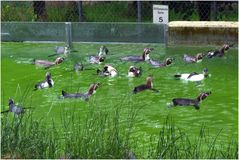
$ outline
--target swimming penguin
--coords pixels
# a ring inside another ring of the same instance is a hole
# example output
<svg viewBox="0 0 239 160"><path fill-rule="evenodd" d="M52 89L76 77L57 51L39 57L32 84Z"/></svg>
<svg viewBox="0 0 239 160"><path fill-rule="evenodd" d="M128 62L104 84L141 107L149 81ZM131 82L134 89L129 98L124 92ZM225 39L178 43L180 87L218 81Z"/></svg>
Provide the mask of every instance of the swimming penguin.
<svg viewBox="0 0 239 160"><path fill-rule="evenodd" d="M46 74L45 80L36 84L35 86L35 90L40 89L49 88L53 87L54 83L54 82L51 77L51 75L48 71Z"/></svg>
<svg viewBox="0 0 239 160"><path fill-rule="evenodd" d="M94 56L90 56L88 60L90 62L88 63L95 64L100 64L104 62L105 61L105 57Z"/></svg>
<svg viewBox="0 0 239 160"><path fill-rule="evenodd" d="M201 62L204 56L204 54L203 53L199 53L195 56L193 56L185 54L183 56L183 60L188 63L196 63Z"/></svg>
<svg viewBox="0 0 239 160"><path fill-rule="evenodd" d="M146 84L144 84L137 86L133 89L133 93L135 94L142 91L147 90L151 90L157 92L159 92L159 90L153 88L153 81L152 83L153 78L152 75L149 75L146 79Z"/></svg>
<svg viewBox="0 0 239 160"><path fill-rule="evenodd" d="M195 72L189 73L191 74L187 73L179 74L174 75L174 77L181 80L190 81L201 81L205 78L208 77L208 70L206 67L203 71L203 73L199 74Z"/></svg>
<svg viewBox="0 0 239 160"><path fill-rule="evenodd" d="M55 46L54 51L57 53L47 56L50 57L58 55L63 54L66 56L69 54L70 54L70 48L67 44L67 46Z"/></svg>
<svg viewBox="0 0 239 160"><path fill-rule="evenodd" d="M107 47L103 45L103 46L100 47L98 54L99 57L106 57L106 55L107 55L109 51Z"/></svg>
<svg viewBox="0 0 239 160"><path fill-rule="evenodd" d="M59 58L55 58L57 59L53 62L45 60L35 60L34 58L33 63L33 64L42 66L47 68L51 67L55 65L57 65L61 63L65 60L63 57L57 57Z"/></svg>
<svg viewBox="0 0 239 160"><path fill-rule="evenodd" d="M233 44L229 45L230 44L224 44L221 49L212 51L208 51L207 53L207 57L209 58L218 57L223 57L225 53L225 51L229 50L229 48L233 46Z"/></svg>
<svg viewBox="0 0 239 160"><path fill-rule="evenodd" d="M203 100L211 94L211 90L210 92L204 92L200 93L198 97L194 99L184 98L176 98L172 99L172 103L173 103L172 105L176 107L177 106L194 106L196 110L200 109L199 105L202 100Z"/></svg>
<svg viewBox="0 0 239 160"><path fill-rule="evenodd" d="M112 65L106 64L103 69L104 70L97 69L97 74L100 76L104 76L115 77L116 76L118 72L117 71Z"/></svg>
<svg viewBox="0 0 239 160"><path fill-rule="evenodd" d="M62 90L62 97L65 98L81 98L85 100L88 100L92 95L96 93L96 89L101 85L98 83L95 83L91 84L87 92L85 93L68 93Z"/></svg>
<svg viewBox="0 0 239 160"><path fill-rule="evenodd" d="M98 55L94 56L90 56L88 59L89 63L94 64L100 64L104 62L106 58L106 54L107 55L109 51L106 46L101 46L99 50Z"/></svg>
<svg viewBox="0 0 239 160"><path fill-rule="evenodd" d="M145 48L143 53L142 56L129 56L123 57L120 59L124 61L128 61L139 62L146 61L150 60L150 56L149 56L151 51L155 50L152 48Z"/></svg>
<svg viewBox="0 0 239 160"><path fill-rule="evenodd" d="M137 77L141 76L142 72L141 66L140 68L138 68L134 66L130 66L128 70L128 77Z"/></svg>
<svg viewBox="0 0 239 160"><path fill-rule="evenodd" d="M156 68L161 67L166 67L170 65L171 63L172 65L173 59L171 58L167 58L166 60L161 63L162 62L158 62L150 59L149 62L152 66Z"/></svg>
<svg viewBox="0 0 239 160"><path fill-rule="evenodd" d="M75 63L73 67L73 70L77 72L85 70L84 69L84 65L81 63Z"/></svg>
<svg viewBox="0 0 239 160"><path fill-rule="evenodd" d="M8 102L9 108L10 109L0 112L3 113L11 112L15 114L15 115L19 115L24 113L25 112L24 109L27 109L15 104L13 99L10 98Z"/></svg>

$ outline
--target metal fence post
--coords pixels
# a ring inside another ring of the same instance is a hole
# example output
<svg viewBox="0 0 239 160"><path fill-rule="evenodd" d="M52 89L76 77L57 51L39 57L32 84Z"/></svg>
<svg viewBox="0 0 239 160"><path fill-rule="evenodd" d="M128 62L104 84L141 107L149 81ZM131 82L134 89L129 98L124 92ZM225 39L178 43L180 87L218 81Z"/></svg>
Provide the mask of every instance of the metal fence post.
<svg viewBox="0 0 239 160"><path fill-rule="evenodd" d="M67 44L70 48L71 50L73 48L72 41L72 27L71 22L65 22L65 26L66 40L66 46Z"/></svg>
<svg viewBox="0 0 239 160"><path fill-rule="evenodd" d="M141 10L141 1L139 0L137 0L137 23L138 21L137 27L138 37L138 41L141 41L142 36L141 31L141 26L140 22L142 21Z"/></svg>
<svg viewBox="0 0 239 160"><path fill-rule="evenodd" d="M83 22L83 14L82 1L77 1L77 6L79 14L79 22Z"/></svg>
<svg viewBox="0 0 239 160"><path fill-rule="evenodd" d="M217 15L216 11L217 13L216 3L217 2L213 1L211 3L210 11L211 9L210 13L211 15L210 16L210 20L213 21L217 20L216 15Z"/></svg>
<svg viewBox="0 0 239 160"><path fill-rule="evenodd" d="M164 24L164 41L166 48L168 45L168 33L169 35L168 28L168 24Z"/></svg>
<svg viewBox="0 0 239 160"><path fill-rule="evenodd" d="M138 0L137 3L137 21L140 22L142 21L142 14L141 11L142 13L141 6L141 1Z"/></svg>

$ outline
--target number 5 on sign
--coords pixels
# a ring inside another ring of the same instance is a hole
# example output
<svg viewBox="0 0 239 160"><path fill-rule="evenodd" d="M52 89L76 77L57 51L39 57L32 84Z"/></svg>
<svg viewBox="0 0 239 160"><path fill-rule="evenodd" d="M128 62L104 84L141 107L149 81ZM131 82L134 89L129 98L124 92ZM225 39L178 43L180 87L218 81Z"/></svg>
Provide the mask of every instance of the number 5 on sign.
<svg viewBox="0 0 239 160"><path fill-rule="evenodd" d="M166 24L168 24L168 6L166 5L153 5L153 23Z"/></svg>
<svg viewBox="0 0 239 160"><path fill-rule="evenodd" d="M159 20L158 20L161 24L163 21L163 17L159 17Z"/></svg>

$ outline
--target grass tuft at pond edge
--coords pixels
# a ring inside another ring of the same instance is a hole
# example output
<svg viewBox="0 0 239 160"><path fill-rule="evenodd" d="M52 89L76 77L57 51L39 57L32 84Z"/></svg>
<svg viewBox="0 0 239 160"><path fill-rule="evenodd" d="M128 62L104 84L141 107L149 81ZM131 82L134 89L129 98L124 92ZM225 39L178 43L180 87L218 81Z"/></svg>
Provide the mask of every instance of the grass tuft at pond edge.
<svg viewBox="0 0 239 160"><path fill-rule="evenodd" d="M13 117L10 113L1 117L1 158L26 158L30 159L37 158L62 158L71 159L88 158L93 159L108 158L127 159L142 158L165 159L202 159L206 158L215 159L238 159L238 146L237 141L233 139L226 143L217 141L220 131L215 137L211 137L206 126L202 125L198 136L193 140L189 139L188 135L180 129L176 127L175 123L171 117L167 117L162 127L158 129L158 136L152 135L149 138L148 144L143 146L138 145L137 139L141 137L135 137L133 133L134 128L137 123L137 110L131 108L128 102L129 108L127 119L122 119L122 109L120 105L116 105L114 111L96 111L93 104L85 117L76 117L75 112L65 112L61 114L61 122L60 126L56 126L53 120L51 125L47 127L45 120L34 120L31 112L19 117Z"/></svg>

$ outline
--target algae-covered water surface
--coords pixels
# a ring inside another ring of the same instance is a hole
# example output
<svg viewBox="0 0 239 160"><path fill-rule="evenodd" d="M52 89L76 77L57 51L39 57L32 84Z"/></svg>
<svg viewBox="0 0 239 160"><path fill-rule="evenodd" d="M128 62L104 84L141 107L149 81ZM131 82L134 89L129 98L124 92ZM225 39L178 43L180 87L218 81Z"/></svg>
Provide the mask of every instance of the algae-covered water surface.
<svg viewBox="0 0 239 160"><path fill-rule="evenodd" d="M56 66L46 69L31 64L33 59L38 59L54 61L56 57L48 57L48 55L53 54L54 47L60 44L46 43L9 43L5 42L1 44L1 52L2 56L1 63L1 73L2 78L1 85L1 111L8 109L8 102L9 96L17 102L25 107L32 107L24 113L32 112L32 118L46 121L49 126L52 124L52 119L60 128L61 115L65 112L74 112L77 117L84 117L90 108L94 107L94 110L101 112L114 110L116 106L120 106L122 112L120 116L126 120L127 116L125 111L129 111L129 106L137 111L137 117L133 131L133 135L137 137L142 137L140 144L145 143L147 137L153 134L158 134L158 129L162 127L166 117L171 116L175 122L175 125L180 128L192 138L196 137L202 125L208 126L211 135L215 135L222 129L220 133L220 141L227 142L233 137L237 138L238 130L238 50L231 47L224 57L211 59L205 58L200 63L188 64L182 60L183 53L194 54L218 48L214 46L171 46L167 47L157 44L105 44L109 50L106 60L103 64L88 64L87 59L88 55L96 55L99 48L102 44L79 43L74 43L74 51L69 55L64 62ZM141 55L146 47L154 48L150 55L152 59L162 61L168 57L173 58L173 62L170 66L162 68L154 68L147 63L143 62L137 63L120 61L120 58L126 55ZM196 98L201 92L212 91L212 94L199 104L201 109L197 110L193 107L167 107L173 98ZM92 83L100 83L100 86L92 97L87 101L80 99L64 99L60 98L62 90L72 93L80 92L82 93L86 92ZM190 82L185 82L175 79L174 74L183 73L202 72L204 68L208 68L209 76L200 83ZM148 90L132 95L132 91L135 86L146 83L146 77L153 74L153 80L154 88L159 89L159 93ZM103 68L104 64L112 64L118 71L118 76L111 78L98 76L95 70ZM50 72L55 83L53 87L45 89L34 91L34 85L39 82L45 79L46 72ZM134 78L128 78L127 75L128 68L132 65L142 68L142 76ZM84 64L85 70L77 72L73 71L73 66L75 62L80 62Z"/></svg>

